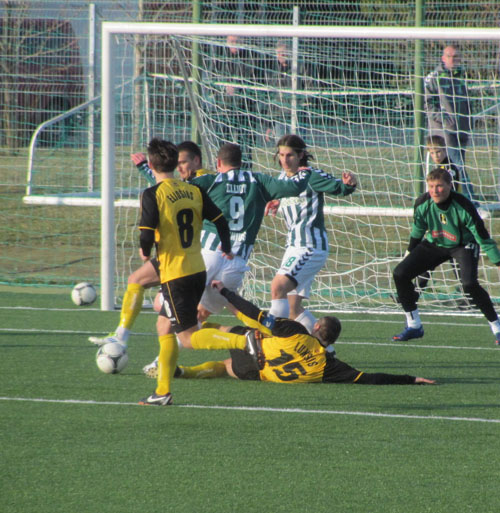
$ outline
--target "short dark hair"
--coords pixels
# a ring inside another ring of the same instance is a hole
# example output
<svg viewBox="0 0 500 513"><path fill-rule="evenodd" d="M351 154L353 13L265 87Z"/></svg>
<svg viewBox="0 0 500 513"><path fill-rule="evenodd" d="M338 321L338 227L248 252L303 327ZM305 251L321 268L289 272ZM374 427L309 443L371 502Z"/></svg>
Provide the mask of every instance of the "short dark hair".
<svg viewBox="0 0 500 513"><path fill-rule="evenodd" d="M191 159L195 158L193 157L198 157L200 160L200 165L202 162L202 153L201 149L197 144L192 141L184 141L177 145L178 152L184 151L188 153Z"/></svg>
<svg viewBox="0 0 500 513"><path fill-rule="evenodd" d="M441 147L445 148L446 146L445 140L442 136L438 135L431 135L427 137L426 141L426 145L429 146L434 146Z"/></svg>
<svg viewBox="0 0 500 513"><path fill-rule="evenodd" d="M154 170L160 173L166 173L174 171L178 164L178 150L175 144L171 142L163 140L159 138L153 138L148 145L147 150L149 160Z"/></svg>
<svg viewBox="0 0 500 513"><path fill-rule="evenodd" d="M427 174L426 181L442 180L449 184L453 183L452 182L452 176L447 168L443 166L441 166L433 169Z"/></svg>
<svg viewBox="0 0 500 513"><path fill-rule="evenodd" d="M313 159L312 155L309 154L306 148L306 144L303 139L299 136L294 134L288 134L281 137L278 141L276 145L278 149L276 156L278 155L280 146L284 146L292 148L296 153L303 153L303 156L299 163L302 166L307 166L310 159Z"/></svg>
<svg viewBox="0 0 500 513"><path fill-rule="evenodd" d="M218 150L217 158L221 160L224 164L237 167L241 167L242 159L242 152L240 146L236 144L232 143L226 143Z"/></svg>
<svg viewBox="0 0 500 513"><path fill-rule="evenodd" d="M337 317L333 316L324 316L319 319L318 322L320 326L318 333L320 340L326 345L333 344L338 338L340 334L341 330L341 322Z"/></svg>

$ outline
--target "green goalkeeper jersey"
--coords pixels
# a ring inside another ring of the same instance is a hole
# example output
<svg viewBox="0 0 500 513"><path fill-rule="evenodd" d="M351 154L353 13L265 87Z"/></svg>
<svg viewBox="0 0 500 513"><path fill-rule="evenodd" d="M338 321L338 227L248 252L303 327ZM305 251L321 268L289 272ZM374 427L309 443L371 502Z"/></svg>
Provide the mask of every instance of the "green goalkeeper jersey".
<svg viewBox="0 0 500 513"><path fill-rule="evenodd" d="M425 236L427 241L439 247L450 248L465 246L470 243L477 242L481 248L495 265L500 264L500 252L496 243L491 237L476 209L472 202L457 192L451 191L448 199L437 205L431 198L428 192L423 194L416 200L414 208L414 217L411 232L411 239L420 240Z"/></svg>
<svg viewBox="0 0 500 513"><path fill-rule="evenodd" d="M207 193L215 204L220 208L228 222L231 233L231 242L233 254L240 256L246 260L250 255L263 219L266 204L269 200L298 195L306 188L308 177L301 175L292 180L284 182L265 174L255 173L245 170L234 169L227 172L214 175L206 175L193 179L191 183L199 187ZM220 244L220 240L214 225L209 222L204 222L201 240L203 249L217 250Z"/></svg>

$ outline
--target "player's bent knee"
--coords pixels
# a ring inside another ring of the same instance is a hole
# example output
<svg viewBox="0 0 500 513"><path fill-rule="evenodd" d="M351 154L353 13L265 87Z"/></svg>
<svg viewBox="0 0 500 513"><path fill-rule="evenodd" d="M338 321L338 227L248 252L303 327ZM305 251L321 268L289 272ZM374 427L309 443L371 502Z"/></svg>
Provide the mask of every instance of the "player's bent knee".
<svg viewBox="0 0 500 513"><path fill-rule="evenodd" d="M197 318L199 322L203 322L213 313L211 312L202 306L200 304L198 307L198 311Z"/></svg>
<svg viewBox="0 0 500 513"><path fill-rule="evenodd" d="M239 379L235 374L232 368L232 359L231 358L224 360L224 362L223 362L226 368L226 371L229 376L236 379Z"/></svg>

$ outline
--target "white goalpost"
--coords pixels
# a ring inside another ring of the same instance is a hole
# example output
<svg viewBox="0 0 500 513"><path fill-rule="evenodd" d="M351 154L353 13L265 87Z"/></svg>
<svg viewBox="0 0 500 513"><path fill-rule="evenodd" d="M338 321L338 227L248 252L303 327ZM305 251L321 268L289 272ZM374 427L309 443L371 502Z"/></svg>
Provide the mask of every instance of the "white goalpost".
<svg viewBox="0 0 500 513"><path fill-rule="evenodd" d="M137 190L147 186L133 168L128 155L133 151L142 151L149 136L160 136L177 142L199 136L206 156L213 155L224 141L240 141L255 172L278 173L274 158L274 145L281 130L296 130L306 141L315 158L314 165L338 177L344 169L356 172L361 186L352 197L342 199L326 197L325 213L330 240L330 256L325 270L318 275L309 305L312 310L395 311L391 270L404 254L409 236L413 199L422 191L425 162L415 160L414 79L422 80L437 63L444 42L468 42L486 60L489 49L500 44L500 29L254 25L104 22L102 26L101 113L101 194L99 198L64 199L65 204L99 205L101 209L101 310L115 309L118 276L127 276L137 253ZM500 150L498 123L499 85L494 72L471 77L477 96L478 127L470 145L466 164L484 210L498 202ZM284 226L279 216L265 219L258 242L249 263L251 268L243 294L262 303L269 300L268 287L283 254ZM464 305L455 299L461 296L453 269L443 266L422 296L421 309L431 311L438 303L444 310L458 312ZM253 60L245 63L252 74L244 77L223 76L226 37L237 35ZM279 40L289 44L293 65L289 87L270 66ZM145 87L128 97L118 94L120 84L136 79L137 67L126 56L140 48ZM482 258L479 277L495 300L500 299L500 280L496 268ZM416 41L425 41L431 51L424 69L414 75L413 58L404 58ZM500 228L493 214L485 221L494 238ZM140 119L132 104L140 99ZM226 101L223 95L236 89L236 94ZM129 135L134 129L143 135L139 138ZM203 167L214 168L210 160Z"/></svg>

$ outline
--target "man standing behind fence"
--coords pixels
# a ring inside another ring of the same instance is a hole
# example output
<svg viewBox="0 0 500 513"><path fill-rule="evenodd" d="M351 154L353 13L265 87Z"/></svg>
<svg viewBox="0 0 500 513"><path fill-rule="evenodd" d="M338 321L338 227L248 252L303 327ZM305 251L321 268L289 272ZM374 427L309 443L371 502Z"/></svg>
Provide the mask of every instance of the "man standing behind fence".
<svg viewBox="0 0 500 513"><path fill-rule="evenodd" d="M440 64L425 78L425 107L428 119L430 135L440 135L445 139L447 152L450 160L458 167L460 175L459 181L463 183L463 194L472 200L472 189L469 178L465 170L465 152L471 130L471 105L464 70L460 65L461 61L461 52L457 46L450 45L444 48Z"/></svg>

